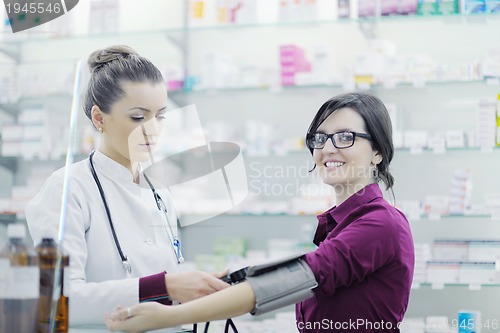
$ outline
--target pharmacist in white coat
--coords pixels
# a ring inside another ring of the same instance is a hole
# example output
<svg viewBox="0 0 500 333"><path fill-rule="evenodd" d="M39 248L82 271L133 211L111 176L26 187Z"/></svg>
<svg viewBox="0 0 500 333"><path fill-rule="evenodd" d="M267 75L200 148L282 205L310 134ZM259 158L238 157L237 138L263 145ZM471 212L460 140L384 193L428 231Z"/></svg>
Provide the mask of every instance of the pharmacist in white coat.
<svg viewBox="0 0 500 333"><path fill-rule="evenodd" d="M115 309L116 305L129 306L140 302L153 301L168 305L174 302L185 302L227 288L227 284L218 279L226 273L211 274L199 271L178 273L178 266L183 260L177 232L177 215L169 192L142 172L140 162L148 160L162 129L162 122L166 111L167 95L165 82L159 70L148 60L127 46L114 46L93 52L88 61L91 74L84 102L84 111L102 136L100 146L86 159L71 165L63 248L70 257L70 326L104 324L104 316ZM39 192L28 204L25 211L30 233L36 245L40 240L42 231L48 227L58 230L65 169L60 169L49 177Z"/></svg>

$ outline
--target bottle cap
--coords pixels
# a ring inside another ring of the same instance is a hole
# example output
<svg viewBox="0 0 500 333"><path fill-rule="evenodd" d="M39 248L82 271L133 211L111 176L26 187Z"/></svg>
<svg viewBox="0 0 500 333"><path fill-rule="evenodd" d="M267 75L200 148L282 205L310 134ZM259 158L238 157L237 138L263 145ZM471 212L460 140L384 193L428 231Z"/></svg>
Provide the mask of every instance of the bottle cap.
<svg viewBox="0 0 500 333"><path fill-rule="evenodd" d="M9 224L7 228L7 235L9 239L24 239L26 236L26 229L25 225L19 223L15 223L13 224Z"/></svg>
<svg viewBox="0 0 500 333"><path fill-rule="evenodd" d="M42 240L43 239L51 239L55 240L56 238L57 232L55 229L48 226L44 226L46 227L43 227L40 234Z"/></svg>

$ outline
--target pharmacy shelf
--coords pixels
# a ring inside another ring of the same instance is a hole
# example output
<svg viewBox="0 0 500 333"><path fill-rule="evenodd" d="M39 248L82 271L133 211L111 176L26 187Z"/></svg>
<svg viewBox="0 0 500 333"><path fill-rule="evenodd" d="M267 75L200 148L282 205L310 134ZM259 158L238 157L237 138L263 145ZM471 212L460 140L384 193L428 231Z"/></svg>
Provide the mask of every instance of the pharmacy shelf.
<svg viewBox="0 0 500 333"><path fill-rule="evenodd" d="M153 30L149 30L125 32L102 33L98 34L75 34L68 36L54 36L52 32L43 33L45 32L37 33L36 37L30 36L23 36L22 33L17 33L16 38L2 39L2 45L0 48L0 52L6 52L5 45L10 46L9 51L12 55L11 58L15 58L19 56L20 51L15 48L20 48L22 45L31 43L62 42L73 42L77 43L83 41L99 40L128 37L141 37L147 35L175 34L187 31L183 28L172 28L174 29Z"/></svg>
<svg viewBox="0 0 500 333"><path fill-rule="evenodd" d="M445 214L441 215L437 214L436 215L428 214L425 214L421 215L420 220L432 221L436 221L442 219L453 219L457 218L462 219L492 219L493 221L493 216L490 214ZM420 221L418 220L411 220L414 221Z"/></svg>
<svg viewBox="0 0 500 333"><path fill-rule="evenodd" d="M19 110L19 104L17 103L0 103L0 112L2 112L6 113L11 116L14 117L16 116Z"/></svg>
<svg viewBox="0 0 500 333"><path fill-rule="evenodd" d="M421 283L413 284L411 288L413 289L411 290L417 290L423 288L429 288L435 290L439 290L452 287L456 287L467 288L470 290L481 290L482 288L495 287L500 287L500 283L494 284L481 284L459 283L429 283L425 282L427 283Z"/></svg>
<svg viewBox="0 0 500 333"><path fill-rule="evenodd" d="M13 223L15 223L20 220L18 219L16 214L14 213L0 213L0 224L4 224L5 225Z"/></svg>
<svg viewBox="0 0 500 333"><path fill-rule="evenodd" d="M251 29L268 28L301 27L312 27L316 26L323 27L329 25L374 22L380 23L400 21L404 22L427 21L443 21L453 23L460 21L466 22L470 21L475 23L479 20L500 20L500 14L493 13L487 14L484 13L480 14L458 14L436 15L395 15L371 17L349 18L344 18L324 20L311 20L284 22L275 22L244 24L232 23L198 26L183 26L166 29L144 30L121 32L114 32L94 34L75 34L67 36L54 36L52 32L38 32L35 37L18 33L16 39L4 38L2 44L14 45L35 42L59 40L96 39L111 38L115 37L140 36L148 34L173 34L191 32L219 30ZM4 47L0 47L0 52L4 52ZM14 52L9 49L9 52Z"/></svg>
<svg viewBox="0 0 500 333"><path fill-rule="evenodd" d="M387 22L408 21L412 22L417 21L442 21L447 23L468 22L475 23L479 21L500 19L500 15L492 13L490 14L459 14L437 15L397 15L355 18L344 18L324 20L311 20L284 22L259 23L253 24L233 24L229 23L225 24L200 26L192 26L187 28L187 32L208 31L217 31L241 29L252 29L275 28L298 27L296 28L307 27L323 27L331 25L344 24L381 23Z"/></svg>
<svg viewBox="0 0 500 333"><path fill-rule="evenodd" d="M0 113L3 112L15 118L19 112L22 108L23 105L30 104L42 104L47 101L55 101L60 102L61 100L68 101L72 99L72 93L66 93L60 92L62 93L52 93L43 95L23 96L19 98L17 102L0 103Z"/></svg>
<svg viewBox="0 0 500 333"><path fill-rule="evenodd" d="M188 32L215 30L253 29L264 28L299 27L307 27L320 26L357 23L374 22L378 23L400 21L423 21L427 20L438 21L443 21L449 23L455 23L459 21L475 23L478 21L487 20L495 20L500 19L500 14L490 13L484 13L482 14L458 14L436 15L397 15L383 16L352 18L344 18L324 20L311 20L284 22L261 23L253 24L233 24L229 23L225 24L201 26L192 26L187 28Z"/></svg>
<svg viewBox="0 0 500 333"><path fill-rule="evenodd" d="M0 154L0 166L5 168L12 172L15 172L17 168L18 160L19 159L15 157L11 157L1 156Z"/></svg>
<svg viewBox="0 0 500 333"><path fill-rule="evenodd" d="M433 149L429 148L412 148L395 148L395 153L401 153L415 155L421 154L436 155L446 155L447 153L460 152L474 152L484 154L496 153L500 152L500 146L493 147L486 148L474 147L452 148L447 148L442 152L438 152ZM250 153L244 149L242 152L243 156L247 158L263 158L274 157L276 158L294 156L305 156L310 157L310 151L305 149L303 150L291 150L277 153L273 151L269 152L257 153ZM211 154L222 154L234 154L234 151L211 151Z"/></svg>
<svg viewBox="0 0 500 333"><path fill-rule="evenodd" d="M46 94L42 93L39 95L25 95L21 96L16 104L21 105L28 103L40 102L41 103L45 101L51 100L55 100L61 102L60 100L64 100L64 102L70 102L73 97L72 93L68 91L69 92L51 92ZM54 62L45 62L48 64L54 64ZM71 62L72 64L75 62Z"/></svg>
<svg viewBox="0 0 500 333"><path fill-rule="evenodd" d="M445 152L473 152L486 153L484 154L498 152L500 151L500 146L496 146L494 147L474 147L452 148L447 148L443 151L437 151L431 148L422 148L424 149L416 148L396 148L395 151L400 152L412 154L418 154L423 153L427 154L442 155L447 153Z"/></svg>
<svg viewBox="0 0 500 333"><path fill-rule="evenodd" d="M310 213L298 214L293 214L284 212L268 213L270 212L259 213L255 213L243 212L241 213L227 213L220 215L226 217L270 217L315 217L323 212L317 212L317 214ZM457 218L464 219L478 219L492 219L492 214L452 214L434 215L422 214L418 220L412 220L412 222L425 221L432 221L442 219L453 219ZM195 214L197 213L184 214L180 214L184 217L196 217L211 216L214 214L210 212Z"/></svg>
<svg viewBox="0 0 500 333"><path fill-rule="evenodd" d="M52 158L42 159L36 156L29 158L22 156L0 156L0 166L5 168L11 172L16 172L19 163L47 163L51 164L52 163L60 165L64 165L66 157L62 156L59 158ZM87 155L81 154L74 154L73 161L74 162L80 161L88 157Z"/></svg>
<svg viewBox="0 0 500 333"><path fill-rule="evenodd" d="M28 158L24 156L1 156L0 154L0 161L2 158L7 159L11 159L23 161L28 162L63 162L67 159L65 154L59 157L53 158L41 158L37 156L30 157ZM86 154L80 153L76 153L74 154L73 155L73 162L76 162L84 159L88 157L88 155Z"/></svg>
<svg viewBox="0 0 500 333"><path fill-rule="evenodd" d="M226 218L243 217L316 217L316 214L292 214L284 212L268 213L251 213L245 212L243 213L225 213L217 216ZM213 213L209 212L204 213L197 213L181 214L182 217L189 218L197 218L207 216L213 216ZM318 212L319 215L322 212Z"/></svg>
<svg viewBox="0 0 500 333"><path fill-rule="evenodd" d="M321 84L310 84L287 86L277 86L273 87L263 86L239 87L216 88L187 90L169 90L170 96L189 95L213 95L225 93L239 93L252 92L275 93L281 93L289 91L294 92L322 89L328 89L351 90L358 88L362 90L380 90L378 89L391 90L407 87L412 87L416 89L423 88L427 86L443 85L480 84L496 86L500 85L500 78L488 78L483 80L436 80L408 82L390 82L373 84L361 83L355 83L349 86L343 83Z"/></svg>
<svg viewBox="0 0 500 333"><path fill-rule="evenodd" d="M395 15L357 18L345 18L322 20L309 20L285 22L275 22L246 24L230 23L201 26L183 26L165 29L147 30L93 34L75 34L67 36L54 36L52 32L39 32L35 37L18 33L16 38L4 38L0 47L0 52L10 54L12 58L18 58L20 54L20 50L15 47L28 43L37 43L41 42L62 41L94 40L101 39L141 36L155 34L172 35L201 32L206 31L217 31L246 29L287 28L323 27L341 24L351 24L374 23L397 22L438 21L454 24L462 22L475 24L486 21L490 22L500 22L500 14L494 13L483 13L479 14L458 14L436 15Z"/></svg>
<svg viewBox="0 0 500 333"><path fill-rule="evenodd" d="M496 153L500 152L500 146L495 146L493 147L471 147L451 148L447 148L442 152L438 152L431 148L395 148L395 152L401 153L418 154L422 153L426 154L437 155L444 155L448 152L469 152L486 153L484 154L492 153ZM270 156L283 156L305 154L310 155L309 150L292 150L285 153L274 153L266 155L250 154L244 152L244 155L249 157Z"/></svg>

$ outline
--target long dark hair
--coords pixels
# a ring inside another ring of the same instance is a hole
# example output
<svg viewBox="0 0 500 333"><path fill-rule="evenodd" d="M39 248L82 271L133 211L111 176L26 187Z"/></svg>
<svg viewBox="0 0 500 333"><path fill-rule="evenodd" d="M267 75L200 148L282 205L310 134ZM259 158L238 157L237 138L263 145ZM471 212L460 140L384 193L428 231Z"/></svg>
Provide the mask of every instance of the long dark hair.
<svg viewBox="0 0 500 333"><path fill-rule="evenodd" d="M355 110L363 119L366 125L366 131L372 138L372 147L382 155L382 161L377 166L379 179L383 181L386 186L386 190L392 189L394 183L394 179L389 170L389 166L394 154L394 148L392 138L392 126L390 117L386 108L382 101L378 98L370 94L358 92L353 93L347 93L335 96L324 103L320 108L313 119L306 133L306 139L309 134L315 133L324 120L334 112L339 109L344 108L349 108ZM312 155L313 149L309 148Z"/></svg>

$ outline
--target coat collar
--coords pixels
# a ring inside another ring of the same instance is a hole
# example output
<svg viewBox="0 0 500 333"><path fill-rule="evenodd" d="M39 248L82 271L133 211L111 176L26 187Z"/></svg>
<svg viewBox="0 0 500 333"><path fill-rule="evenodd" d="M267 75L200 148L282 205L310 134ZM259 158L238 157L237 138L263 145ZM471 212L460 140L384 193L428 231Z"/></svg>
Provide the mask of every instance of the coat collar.
<svg viewBox="0 0 500 333"><path fill-rule="evenodd" d="M126 184L133 183L133 178L131 172L125 167L111 158L107 156L98 150L96 150L93 156L93 160L95 167L96 171L108 178L110 178L122 183ZM143 168L139 164L138 168L138 172L141 173Z"/></svg>

